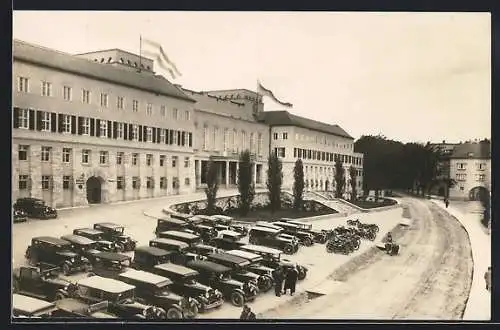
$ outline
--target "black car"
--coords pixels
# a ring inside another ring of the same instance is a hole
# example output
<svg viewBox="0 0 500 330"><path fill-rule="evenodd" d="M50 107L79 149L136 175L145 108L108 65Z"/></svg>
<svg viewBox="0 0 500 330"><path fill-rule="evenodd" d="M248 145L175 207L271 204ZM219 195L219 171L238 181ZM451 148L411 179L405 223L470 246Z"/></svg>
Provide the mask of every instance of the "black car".
<svg viewBox="0 0 500 330"><path fill-rule="evenodd" d="M137 297L153 305L163 308L166 312L166 318L171 319L194 318L198 313L198 303L193 299L185 299L180 295L174 293L170 290L170 286L173 282L168 278L149 272L131 269L118 275L117 279L128 284L135 286L135 293Z"/></svg>
<svg viewBox="0 0 500 330"><path fill-rule="evenodd" d="M96 242L96 249L100 251L111 252L120 252L118 246L114 242L104 239L105 234L102 231L91 228L79 228L73 230L73 235L83 236Z"/></svg>
<svg viewBox="0 0 500 330"><path fill-rule="evenodd" d="M141 270L150 271L157 265L170 262L172 254L174 254L174 251L168 251L160 248L148 246L140 246L135 249L134 253L134 257L131 266L132 268Z"/></svg>
<svg viewBox="0 0 500 330"><path fill-rule="evenodd" d="M93 274L103 277L111 278L115 278L121 273L125 272L131 265L131 257L123 254L111 252L100 252L94 255L94 263L92 273Z"/></svg>
<svg viewBox="0 0 500 330"><path fill-rule="evenodd" d="M188 251L201 256L206 256L213 253L221 252L218 248L214 247L215 246L200 244L198 244L194 246L188 248Z"/></svg>
<svg viewBox="0 0 500 330"><path fill-rule="evenodd" d="M88 238L82 236L74 235L65 235L60 238L71 243L71 250L76 253L85 257L92 263L95 261L95 255L101 252L98 248L98 243Z"/></svg>
<svg viewBox="0 0 500 330"><path fill-rule="evenodd" d="M36 218L47 219L57 218L57 210L47 205L44 200L35 198L20 198L15 201L14 208L16 210L20 210L26 213L28 217Z"/></svg>
<svg viewBox="0 0 500 330"><path fill-rule="evenodd" d="M263 265L264 259L261 255L249 252L250 251L236 250L227 250L226 253L248 260L250 263L246 268L251 272L259 275L268 277L272 280L273 277L272 274L275 269L267 266Z"/></svg>
<svg viewBox="0 0 500 330"><path fill-rule="evenodd" d="M312 234L314 238L314 241L321 244L325 244L327 242L328 238L326 232L321 230L316 230L312 228L312 224L300 222L300 221L293 220L287 219L285 219L280 221L288 223L298 226L302 231L308 232Z"/></svg>
<svg viewBox="0 0 500 330"><path fill-rule="evenodd" d="M115 242L117 246L119 251L134 251L137 242L130 237L124 234L124 227L118 224L107 222L103 222L101 223L97 223L93 225L94 229L102 231L104 239Z"/></svg>
<svg viewBox="0 0 500 330"><path fill-rule="evenodd" d="M242 238L242 234L234 231L226 230L222 230L224 231L219 232L219 236L215 238L210 241L210 245L212 245L220 249L224 250L228 250L237 249L241 246L248 244L241 240Z"/></svg>
<svg viewBox="0 0 500 330"><path fill-rule="evenodd" d="M13 222L16 223L25 222L28 220L28 216L26 212L20 209L13 209Z"/></svg>
<svg viewBox="0 0 500 330"><path fill-rule="evenodd" d="M188 223L185 221L179 219L171 218L160 218L158 219L157 220L157 225L155 231L155 235L158 235L158 233L171 230L183 230L187 228L188 228Z"/></svg>
<svg viewBox="0 0 500 330"><path fill-rule="evenodd" d="M192 233L197 235L201 237L200 241L206 243L210 242L213 238L217 237L217 230L213 227L208 225L202 224L197 224L195 225L191 225L190 224L189 229ZM187 230L182 230L187 232Z"/></svg>
<svg viewBox="0 0 500 330"><path fill-rule="evenodd" d="M298 251L298 243L292 239L285 238L282 234L284 230L277 230L277 229L259 226L257 226L250 229L249 236L249 243L257 245L261 245L282 250L285 254L293 254Z"/></svg>
<svg viewBox="0 0 500 330"><path fill-rule="evenodd" d="M258 292L258 288L249 282L245 283L232 279L230 275L233 269L213 262L202 260L195 260L187 263L187 267L195 270L199 272L198 280L202 283L222 292L225 297L234 305L240 307L246 302L254 300Z"/></svg>
<svg viewBox="0 0 500 330"><path fill-rule="evenodd" d="M83 256L71 251L71 244L67 241L58 238L46 236L32 238L31 244L27 249L25 255L31 265L37 266L40 262L60 267L65 276L80 271L86 272L92 269L92 267L88 259Z"/></svg>
<svg viewBox="0 0 500 330"><path fill-rule="evenodd" d="M170 260L171 262L176 264L185 265L189 261L202 259L198 254L190 252L189 251L190 246L184 242L171 239L163 238L157 238L149 241L149 247L154 247L168 251L171 251Z"/></svg>
<svg viewBox="0 0 500 330"><path fill-rule="evenodd" d="M83 302L108 302L108 312L122 318L145 319L166 319L166 314L165 310L157 306L142 303L138 301L135 296L135 286L113 279L96 276L90 276L81 280L76 283L76 289L69 292L65 292L67 298L73 298Z"/></svg>
<svg viewBox="0 0 500 330"><path fill-rule="evenodd" d="M310 233L306 231L301 230L301 226L288 222L284 222L279 221L271 223L274 225L280 227L284 229L284 233L295 236L299 239L299 242L305 246L312 246L314 243L314 236Z"/></svg>
<svg viewBox="0 0 500 330"><path fill-rule="evenodd" d="M70 290L71 284L70 282L58 277L59 269L58 267L47 268L26 266L22 266L17 268L13 269L13 292L16 293L41 299L51 301L59 299L63 297L60 290Z"/></svg>
<svg viewBox="0 0 500 330"><path fill-rule="evenodd" d="M189 233L183 231L179 231L169 230L170 231L159 232L158 235L159 238L164 238L184 242L190 245L191 246L202 243L202 240L200 236L195 234Z"/></svg>
<svg viewBox="0 0 500 330"><path fill-rule="evenodd" d="M196 299L200 312L206 312L207 310L219 307L225 302L222 294L219 290L211 288L212 287L197 282L196 279L199 275L198 271L183 266L170 263L154 266L153 272L162 276L167 277L173 281L173 283L170 287L172 291L178 294Z"/></svg>

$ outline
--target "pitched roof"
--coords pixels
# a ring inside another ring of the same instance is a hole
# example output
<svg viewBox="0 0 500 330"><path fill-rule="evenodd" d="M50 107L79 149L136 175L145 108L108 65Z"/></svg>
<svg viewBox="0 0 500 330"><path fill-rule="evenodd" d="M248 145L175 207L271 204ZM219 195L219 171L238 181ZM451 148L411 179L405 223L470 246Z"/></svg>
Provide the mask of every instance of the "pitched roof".
<svg viewBox="0 0 500 330"><path fill-rule="evenodd" d="M259 120L271 126L296 126L313 130L325 133L353 139L344 129L337 125L332 125L291 114L287 111L264 111L259 114Z"/></svg>
<svg viewBox="0 0 500 330"><path fill-rule="evenodd" d="M450 157L454 159L491 159L491 147L490 143L486 142L479 142L477 143L467 143L457 144L453 150L453 152Z"/></svg>
<svg viewBox="0 0 500 330"><path fill-rule="evenodd" d="M28 62L92 78L122 85L187 101L194 102L195 101L163 77L150 74L143 74L104 64L91 62L91 61L54 50L34 45L18 40L13 40L13 58L17 60Z"/></svg>

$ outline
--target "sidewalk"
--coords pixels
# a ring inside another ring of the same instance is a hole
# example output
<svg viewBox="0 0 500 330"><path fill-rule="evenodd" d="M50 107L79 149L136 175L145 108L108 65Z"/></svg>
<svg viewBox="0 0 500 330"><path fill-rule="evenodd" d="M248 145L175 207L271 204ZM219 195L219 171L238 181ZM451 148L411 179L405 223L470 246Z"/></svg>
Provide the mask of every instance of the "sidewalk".
<svg viewBox="0 0 500 330"><path fill-rule="evenodd" d="M485 288L484 274L491 264L491 238L482 227L479 214L465 211L453 206L452 201L447 209L443 201L433 199L432 202L456 218L464 227L468 233L472 250L473 264L474 264L472 284L465 311L463 316L463 320L491 320L491 294Z"/></svg>

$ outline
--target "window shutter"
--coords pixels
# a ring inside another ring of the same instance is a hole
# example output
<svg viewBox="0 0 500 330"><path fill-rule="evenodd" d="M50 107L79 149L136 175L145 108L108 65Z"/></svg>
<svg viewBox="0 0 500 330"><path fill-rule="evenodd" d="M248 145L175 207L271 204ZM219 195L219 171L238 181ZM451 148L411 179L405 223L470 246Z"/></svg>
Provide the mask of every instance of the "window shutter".
<svg viewBox="0 0 500 330"><path fill-rule="evenodd" d="M132 140L133 136L133 124L129 124L128 127L129 125L129 131L128 129L129 136L129 140Z"/></svg>
<svg viewBox="0 0 500 330"><path fill-rule="evenodd" d="M147 126L143 126L142 131L143 129L143 141L147 141Z"/></svg>
<svg viewBox="0 0 500 330"><path fill-rule="evenodd" d="M96 119L92 118L90 120L90 136L95 136L95 120Z"/></svg>
<svg viewBox="0 0 500 330"><path fill-rule="evenodd" d="M123 128L123 136L125 140L128 140L128 124L124 123Z"/></svg>
<svg viewBox="0 0 500 330"><path fill-rule="evenodd" d="M193 135L191 132L187 134L189 134L189 147L192 147L192 139Z"/></svg>
<svg viewBox="0 0 500 330"><path fill-rule="evenodd" d="M13 122L13 128L19 128L19 125L20 109L16 107L14 107Z"/></svg>
<svg viewBox="0 0 500 330"><path fill-rule="evenodd" d="M71 134L76 134L76 116L71 116Z"/></svg>
<svg viewBox="0 0 500 330"><path fill-rule="evenodd" d="M83 127L83 117L78 117L78 135L82 135Z"/></svg>
<svg viewBox="0 0 500 330"><path fill-rule="evenodd" d="M112 138L112 133L113 125L112 127L113 122L108 120L107 123L107 134L108 138Z"/></svg>
<svg viewBox="0 0 500 330"><path fill-rule="evenodd" d="M161 138L160 137L162 128L156 128L156 143L160 143Z"/></svg>
<svg viewBox="0 0 500 330"><path fill-rule="evenodd" d="M173 136L174 132L175 131L171 130L169 132L170 139L169 140L169 144L172 145L173 143Z"/></svg>
<svg viewBox="0 0 500 330"><path fill-rule="evenodd" d="M112 134L113 139L116 139L117 137L117 127L118 123L116 122L112 122L112 126L113 124L112 129L113 129Z"/></svg>
<svg viewBox="0 0 500 330"><path fill-rule="evenodd" d="M36 111L36 130L41 131L42 127L42 113L44 112L40 111Z"/></svg>
<svg viewBox="0 0 500 330"><path fill-rule="evenodd" d="M95 128L95 135L96 137L100 137L100 119L96 119Z"/></svg>
<svg viewBox="0 0 500 330"><path fill-rule="evenodd" d="M58 130L56 130L60 133L64 132L63 131L63 123L64 115L62 114L58 114L58 121L57 119L58 126ZM52 125L54 124L53 122Z"/></svg>
<svg viewBox="0 0 500 330"><path fill-rule="evenodd" d="M179 145L180 147L181 143L181 132L179 131L177 131L177 145Z"/></svg>
<svg viewBox="0 0 500 330"><path fill-rule="evenodd" d="M29 128L30 130L34 130L35 128L35 111L33 110L29 110Z"/></svg>
<svg viewBox="0 0 500 330"><path fill-rule="evenodd" d="M156 143L156 130L157 130L156 128L152 128L152 142L155 143Z"/></svg>
<svg viewBox="0 0 500 330"><path fill-rule="evenodd" d="M171 130L167 129L165 131L165 144L169 144L170 138L170 131Z"/></svg>
<svg viewBox="0 0 500 330"><path fill-rule="evenodd" d="M141 125L140 124L138 128L138 132L139 136L138 139L141 143L143 140L143 126Z"/></svg>
<svg viewBox="0 0 500 330"><path fill-rule="evenodd" d="M185 146L186 144L186 140L185 142L186 138L186 133L184 131L181 133L182 141L182 146Z"/></svg>

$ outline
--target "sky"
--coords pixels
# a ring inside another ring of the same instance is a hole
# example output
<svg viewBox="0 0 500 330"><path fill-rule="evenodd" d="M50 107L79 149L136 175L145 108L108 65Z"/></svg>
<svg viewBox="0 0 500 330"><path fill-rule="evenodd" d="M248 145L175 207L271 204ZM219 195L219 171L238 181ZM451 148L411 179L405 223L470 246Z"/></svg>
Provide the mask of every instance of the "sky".
<svg viewBox="0 0 500 330"><path fill-rule="evenodd" d="M162 44L168 56L176 65L183 76L171 81L191 90L209 90L243 88L256 90L257 79L281 100L292 103L291 113L331 124L338 124L356 139L362 135L379 134L404 142L456 142L491 136L491 26L489 13L284 12L179 12L15 11L13 15L13 38L73 54L113 48L139 53L141 35ZM284 110L281 106L264 97L265 110Z"/></svg>

